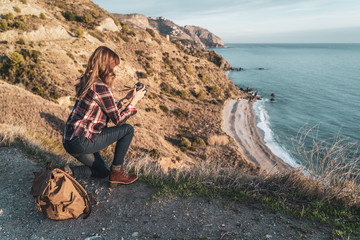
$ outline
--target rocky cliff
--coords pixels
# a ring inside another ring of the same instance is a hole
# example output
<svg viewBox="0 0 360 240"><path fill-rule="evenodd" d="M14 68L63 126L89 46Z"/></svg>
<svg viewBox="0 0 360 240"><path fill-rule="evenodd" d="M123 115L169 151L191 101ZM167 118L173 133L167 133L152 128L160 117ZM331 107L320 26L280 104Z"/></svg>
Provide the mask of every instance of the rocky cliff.
<svg viewBox="0 0 360 240"><path fill-rule="evenodd" d="M151 27L149 23L148 17L145 16L145 15L134 13L136 14L120 14L114 13L113 15L120 21L127 24L132 28L134 29L145 30L148 28L152 28Z"/></svg>
<svg viewBox="0 0 360 240"><path fill-rule="evenodd" d="M183 27L176 24L170 20L162 17L147 17L143 15L139 14L114 14L115 17L120 21L125 23L134 28L139 29L145 30L146 28L150 28L157 31L160 34L164 36L168 36L169 40L175 41L179 41L188 48L204 49L205 48L219 48L224 47L223 41L217 36L206 29L200 27L194 26L185 26Z"/></svg>
<svg viewBox="0 0 360 240"><path fill-rule="evenodd" d="M224 47L224 43L222 39L221 39L217 36L208 30L200 27L187 25L183 27L184 31L194 39L201 42L208 48L220 48Z"/></svg>

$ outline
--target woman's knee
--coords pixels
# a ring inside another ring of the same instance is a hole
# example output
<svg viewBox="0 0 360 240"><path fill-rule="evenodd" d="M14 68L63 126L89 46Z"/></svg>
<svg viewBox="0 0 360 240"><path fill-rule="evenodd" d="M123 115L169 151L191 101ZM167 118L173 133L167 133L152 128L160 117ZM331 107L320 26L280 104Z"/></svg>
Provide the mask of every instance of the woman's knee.
<svg viewBox="0 0 360 240"><path fill-rule="evenodd" d="M128 124L124 124L124 126L126 129L126 133L129 135L134 135L134 127L132 125Z"/></svg>

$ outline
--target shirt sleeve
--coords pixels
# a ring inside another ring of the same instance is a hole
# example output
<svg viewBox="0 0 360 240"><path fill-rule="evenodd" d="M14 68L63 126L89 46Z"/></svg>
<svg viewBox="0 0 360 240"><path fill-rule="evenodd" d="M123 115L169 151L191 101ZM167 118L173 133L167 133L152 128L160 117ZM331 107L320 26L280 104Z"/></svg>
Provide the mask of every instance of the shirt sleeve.
<svg viewBox="0 0 360 240"><path fill-rule="evenodd" d="M115 102L116 106L117 104L118 109L121 109L122 106L127 103L128 100L124 98L121 99Z"/></svg>
<svg viewBox="0 0 360 240"><path fill-rule="evenodd" d="M120 113L118 106L123 104L121 100L118 102L116 104L113 95L111 91L108 87L104 86L100 86L98 87L97 88L97 101L100 106L105 113L111 120L114 124L119 126L126 122L126 121L130 116L135 115L137 111L133 106L129 105L122 111Z"/></svg>

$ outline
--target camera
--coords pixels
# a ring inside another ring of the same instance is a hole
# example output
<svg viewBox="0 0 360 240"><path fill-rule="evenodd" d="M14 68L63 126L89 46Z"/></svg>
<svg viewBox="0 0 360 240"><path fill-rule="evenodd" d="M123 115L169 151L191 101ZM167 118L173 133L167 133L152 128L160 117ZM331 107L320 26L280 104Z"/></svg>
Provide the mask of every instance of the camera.
<svg viewBox="0 0 360 240"><path fill-rule="evenodd" d="M136 91L138 91L143 88L144 84L140 82L137 82L136 85Z"/></svg>

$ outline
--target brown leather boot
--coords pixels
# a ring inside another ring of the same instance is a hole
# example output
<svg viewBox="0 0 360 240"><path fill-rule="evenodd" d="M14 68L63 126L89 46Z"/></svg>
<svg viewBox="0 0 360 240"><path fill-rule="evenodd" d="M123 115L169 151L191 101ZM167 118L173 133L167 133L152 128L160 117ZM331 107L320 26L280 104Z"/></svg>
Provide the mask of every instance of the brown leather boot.
<svg viewBox="0 0 360 240"><path fill-rule="evenodd" d="M73 173L70 167L66 165L65 166L59 167L59 169L70 175L72 177L74 177Z"/></svg>
<svg viewBox="0 0 360 240"><path fill-rule="evenodd" d="M125 173L123 169L123 165L118 165L120 166L113 166L111 167L110 178L110 188L116 187L119 184L129 184L135 182L138 178L138 176L136 175L130 175Z"/></svg>

